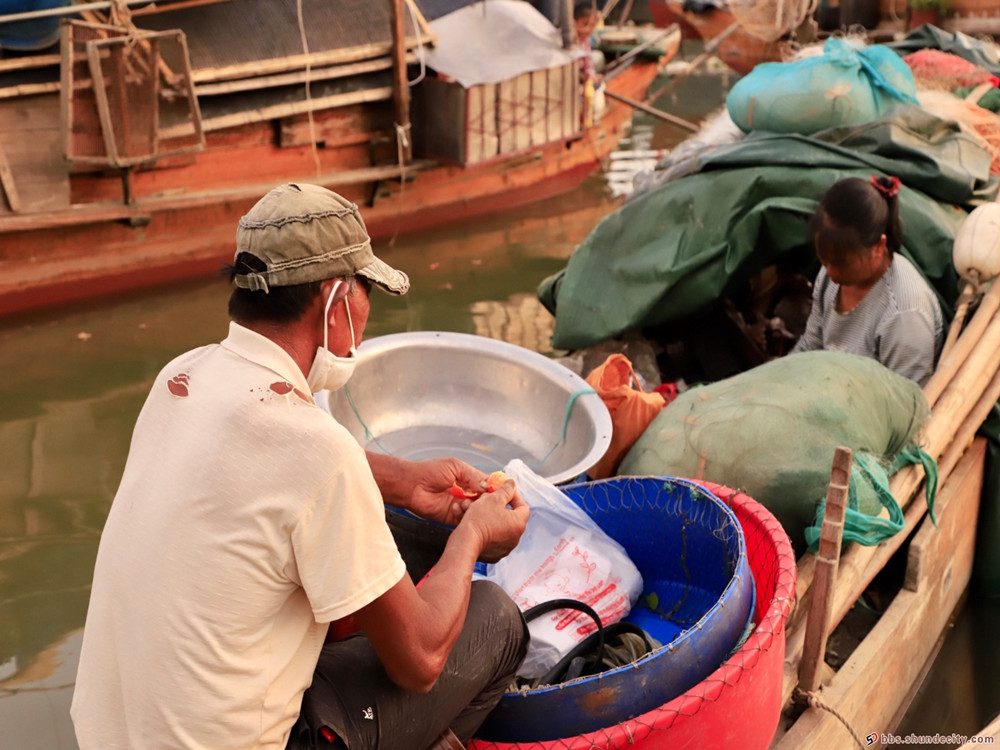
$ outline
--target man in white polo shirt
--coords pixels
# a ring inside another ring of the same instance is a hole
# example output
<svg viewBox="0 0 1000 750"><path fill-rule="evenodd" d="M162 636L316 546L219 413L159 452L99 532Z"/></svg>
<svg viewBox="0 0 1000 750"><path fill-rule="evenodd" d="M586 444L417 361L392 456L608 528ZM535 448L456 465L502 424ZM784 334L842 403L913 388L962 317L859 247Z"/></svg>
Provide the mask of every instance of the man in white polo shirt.
<svg viewBox="0 0 1000 750"><path fill-rule="evenodd" d="M416 462L366 454L345 429L314 403L312 392L345 384L369 313L370 284L393 294L405 294L410 280L375 257L357 206L319 186L287 184L268 193L240 220L229 310L233 320L226 340L185 353L161 370L137 420L127 463L101 539L71 713L81 750L164 748L232 748L339 747L424 750L440 738L467 740L499 699L525 654L527 632L516 606L492 584L469 583L476 559L495 560L510 552L524 530L529 511L511 482L475 501L457 501L446 491L455 482L467 489L481 489L484 473L456 460ZM431 575L418 590L408 574L385 519L383 502L456 527ZM324 644L330 622L352 615L364 634Z"/></svg>

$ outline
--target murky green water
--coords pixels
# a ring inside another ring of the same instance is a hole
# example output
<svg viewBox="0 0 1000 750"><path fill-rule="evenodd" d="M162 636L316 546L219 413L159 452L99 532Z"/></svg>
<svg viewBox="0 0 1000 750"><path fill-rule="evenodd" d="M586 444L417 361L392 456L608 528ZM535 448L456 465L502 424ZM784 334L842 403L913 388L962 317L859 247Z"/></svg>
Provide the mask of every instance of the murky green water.
<svg viewBox="0 0 1000 750"><path fill-rule="evenodd" d="M191 348L219 340L226 335L228 286L217 278L195 283L0 323L0 583L0 750L76 749L68 713L99 536L124 466L134 422L154 376L170 359ZM377 251L412 277L413 290L402 299L375 294L367 337L405 330L448 330L509 338L539 351L547 351L551 319L533 296L538 281L562 267L574 248L603 216L617 206L599 175L574 193L498 216L399 240Z"/></svg>

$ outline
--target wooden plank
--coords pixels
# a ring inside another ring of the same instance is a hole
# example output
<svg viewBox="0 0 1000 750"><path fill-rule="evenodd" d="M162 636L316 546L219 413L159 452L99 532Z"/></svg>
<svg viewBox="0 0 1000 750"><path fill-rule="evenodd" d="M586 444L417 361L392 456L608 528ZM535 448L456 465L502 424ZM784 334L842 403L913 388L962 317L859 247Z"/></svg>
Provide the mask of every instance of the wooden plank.
<svg viewBox="0 0 1000 750"><path fill-rule="evenodd" d="M1 144L0 146L0 184L1 184L11 211L18 213L22 210L22 206L20 196L11 169Z"/></svg>
<svg viewBox="0 0 1000 750"><path fill-rule="evenodd" d="M312 68L308 71L299 71L198 85L194 90L199 97L227 94L302 83L308 79L310 83L386 70L391 67L392 61L388 58L377 58L351 64L339 65L318 69ZM408 63L417 62L417 57L411 53L407 58Z"/></svg>
<svg viewBox="0 0 1000 750"><path fill-rule="evenodd" d="M393 92L392 87L382 87L361 91L334 95L278 105L206 119L202 120L202 127L205 132L306 113L312 111L361 103L387 100L391 99ZM170 129L165 129L160 135L165 138L178 136ZM182 128L189 129L187 124Z"/></svg>
<svg viewBox="0 0 1000 750"><path fill-rule="evenodd" d="M257 199L274 187L274 181L269 182L173 195L139 198L132 207L107 203L102 205L88 204L77 204L64 211L49 214L0 217L0 233L27 231L65 226L75 226L136 218L145 218L157 212L191 209L213 204ZM330 187L400 178L404 174L411 175L436 164L418 161L404 167L390 166L337 171L323 174L287 174L287 181L306 181Z"/></svg>
<svg viewBox="0 0 1000 750"><path fill-rule="evenodd" d="M61 60L61 55L57 53L53 54L44 54L0 59L0 72L8 72L18 70L31 69L43 67L56 66L60 64Z"/></svg>
<svg viewBox="0 0 1000 750"><path fill-rule="evenodd" d="M837 448L834 454L831 477L826 496L826 503L817 554L817 570L805 633L803 654L799 667L799 687L806 692L815 691L820 685L820 666L824 661L828 636L830 629L830 612L833 602L834 587L841 548L847 505L853 453L851 449L842 446Z"/></svg>
<svg viewBox="0 0 1000 750"><path fill-rule="evenodd" d="M314 125L316 140L328 149L344 145L363 143L369 142L377 138L386 138L393 135L392 114L388 106L381 107L365 106L349 106L314 114ZM278 143L281 148L288 148L312 144L308 120L302 114L279 120Z"/></svg>
<svg viewBox="0 0 1000 750"><path fill-rule="evenodd" d="M831 681L818 695L822 703L836 711L856 735L873 731L890 731L900 703L917 678L966 589L971 575L975 541L975 523L981 495L986 442L980 437L973 443L939 493L937 506L940 528L936 528L926 518L909 546L907 584L898 594L873 629ZM776 750L825 750L831 747L849 747L852 734L832 712L811 706L772 747Z"/></svg>

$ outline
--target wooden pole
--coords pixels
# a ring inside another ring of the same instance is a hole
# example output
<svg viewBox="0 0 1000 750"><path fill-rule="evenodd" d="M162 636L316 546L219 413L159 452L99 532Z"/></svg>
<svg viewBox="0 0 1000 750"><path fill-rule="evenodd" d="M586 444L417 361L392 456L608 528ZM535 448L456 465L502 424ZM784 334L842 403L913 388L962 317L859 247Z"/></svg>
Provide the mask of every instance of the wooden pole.
<svg viewBox="0 0 1000 750"><path fill-rule="evenodd" d="M699 126L686 120L672 115L638 101L606 89L605 96L622 102L653 116L679 126L693 132L698 132Z"/></svg>
<svg viewBox="0 0 1000 750"><path fill-rule="evenodd" d="M978 344L987 326L1000 306L1000 284L994 283L981 301L973 317L946 356L941 357L934 373L923 389L930 405L934 408L938 399L969 355L970 351Z"/></svg>
<svg viewBox="0 0 1000 750"><path fill-rule="evenodd" d="M393 91L395 122L400 159L405 164L412 160L412 151L410 121L410 97L406 61L406 45L404 19L404 0L392 0L392 14L391 25L392 29Z"/></svg>
<svg viewBox="0 0 1000 750"><path fill-rule="evenodd" d="M574 0L560 0L559 5L559 24L561 32L562 44L564 49L571 49L574 43L576 34L573 11Z"/></svg>
<svg viewBox="0 0 1000 750"><path fill-rule="evenodd" d="M741 27L739 22L734 22L713 39L706 43L702 51L690 64L687 70L682 74L673 78L666 84L647 96L644 101L650 105L665 94L671 92L684 80L707 60L714 55L721 42Z"/></svg>
<svg viewBox="0 0 1000 750"><path fill-rule="evenodd" d="M970 306L975 299L977 284L968 279L962 279L960 292L956 304L955 312L939 357L941 360L945 359L953 347L963 327L966 315Z"/></svg>
<svg viewBox="0 0 1000 750"><path fill-rule="evenodd" d="M841 446L834 453L830 482L828 488L824 517L821 528L812 598L807 620L802 658L799 665L799 687L806 692L814 692L820 685L820 668L824 661L826 646L830 629L830 622L848 498L849 483L853 453L851 449Z"/></svg>
<svg viewBox="0 0 1000 750"><path fill-rule="evenodd" d="M26 20L33 20L48 17L69 15L94 10L106 10L111 8L114 3L109 0L82 4L72 4L39 10L0 15L0 23L8 23ZM150 0L125 0L127 6L147 4Z"/></svg>
<svg viewBox="0 0 1000 750"><path fill-rule="evenodd" d="M619 16L617 25L620 30L627 21L632 9L633 3L634 5L634 0L626 0L626 3L624 7L620 16Z"/></svg>

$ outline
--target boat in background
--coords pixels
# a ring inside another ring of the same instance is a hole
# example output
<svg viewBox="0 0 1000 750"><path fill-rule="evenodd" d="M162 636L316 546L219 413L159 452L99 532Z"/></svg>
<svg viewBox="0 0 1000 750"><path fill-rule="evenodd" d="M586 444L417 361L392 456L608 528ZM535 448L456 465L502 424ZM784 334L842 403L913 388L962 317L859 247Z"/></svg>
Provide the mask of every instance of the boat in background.
<svg viewBox="0 0 1000 750"><path fill-rule="evenodd" d="M561 44L559 31L528 4L511 0L470 3L435 18L425 17L415 0L304 0L301 31L293 0L184 0L150 5L104 17L89 9L62 23L59 50L0 61L0 316L216 272L231 257L236 221L275 184L295 180L326 185L358 204L374 239L517 206L572 189L598 168L627 130L634 110L621 99L638 100L679 47L679 31L654 29L626 47L616 38L604 75L609 95L605 109L584 127L578 54ZM517 49L501 49L508 32L519 40ZM455 38L465 39L464 53L453 54Z"/></svg>
<svg viewBox="0 0 1000 750"><path fill-rule="evenodd" d="M759 63L787 60L798 47L837 32L862 32L873 42L890 42L929 21L901 0L879 0L876 4L863 0L823 0L805 17L796 17L795 11L810 7L795 0L760 0L756 2L716 0L647 0L653 23L661 28L677 23L686 38L701 38L714 55L740 75L748 74ZM948 32L980 37L1000 35L1000 5L994 0L950 0L947 11L933 16L930 22ZM755 14L767 13L768 6L775 9L770 14L776 18L795 19L783 28L771 29L756 22Z"/></svg>

